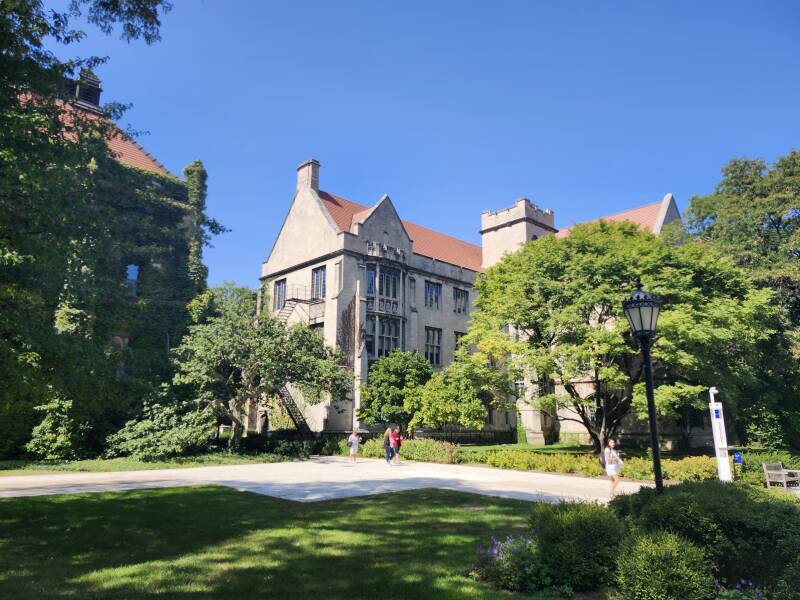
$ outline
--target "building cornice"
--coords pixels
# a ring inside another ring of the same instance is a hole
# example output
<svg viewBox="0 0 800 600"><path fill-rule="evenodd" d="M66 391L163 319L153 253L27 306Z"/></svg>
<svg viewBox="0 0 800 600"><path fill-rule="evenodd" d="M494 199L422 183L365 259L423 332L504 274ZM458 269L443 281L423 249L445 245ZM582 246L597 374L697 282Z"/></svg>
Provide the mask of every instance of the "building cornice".
<svg viewBox="0 0 800 600"><path fill-rule="evenodd" d="M411 275L415 274L465 286L473 287L474 283L464 279L459 279L446 275L430 271L404 263L385 258L360 253L345 249L341 249L316 257L313 259L302 262L259 277L259 281L263 282L269 279L273 279L304 268L319 264L340 256L349 256L366 262L375 261L391 262L405 268ZM462 267L463 271L477 276L479 273ZM459 267L439 260L436 261L450 266Z"/></svg>

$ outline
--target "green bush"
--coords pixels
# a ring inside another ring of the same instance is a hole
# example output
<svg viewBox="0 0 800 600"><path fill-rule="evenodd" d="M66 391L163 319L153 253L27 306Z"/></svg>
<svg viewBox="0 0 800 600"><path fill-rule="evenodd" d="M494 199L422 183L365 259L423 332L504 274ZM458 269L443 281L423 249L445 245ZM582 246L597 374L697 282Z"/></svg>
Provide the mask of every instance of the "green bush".
<svg viewBox="0 0 800 600"><path fill-rule="evenodd" d="M716 458L708 456L689 456L677 459L662 459L662 472L664 479L676 481L699 481L717 478ZM633 457L624 461L622 475L633 479L646 480L653 480L652 458Z"/></svg>
<svg viewBox="0 0 800 600"><path fill-rule="evenodd" d="M413 439L402 442L400 454L402 459L449 464L457 464L460 460L459 449L457 445L447 442L422 439ZM382 438L374 438L366 442L359 447L359 455L372 458L385 458L385 451ZM345 442L340 448L341 454L347 454L349 450Z"/></svg>
<svg viewBox="0 0 800 600"><path fill-rule="evenodd" d="M762 463L782 463L784 467L800 469L800 455L794 454L788 451L762 450L758 449L744 450L742 456L743 460L742 467L745 472L757 472L763 477Z"/></svg>
<svg viewBox="0 0 800 600"><path fill-rule="evenodd" d="M666 479L677 481L698 481L716 479L718 475L717 469L716 458L709 456L690 456L679 459L668 459L662 462L662 466L663 474Z"/></svg>
<svg viewBox="0 0 800 600"><path fill-rule="evenodd" d="M532 534L543 551L541 557L542 587L566 585L576 590L593 590L612 584L614 577L617 547L624 536L624 525L614 512L601 505L566 502L558 504L539 503L533 506L531 517Z"/></svg>
<svg viewBox="0 0 800 600"><path fill-rule="evenodd" d="M716 593L710 565L701 549L675 534L666 532L658 532L639 536L623 546L617 560L617 578L619 593L627 600L705 600L713 598Z"/></svg>
<svg viewBox="0 0 800 600"><path fill-rule="evenodd" d="M771 587L786 573L800 546L800 502L784 492L767 490L739 483L725 483L717 481L683 483L666 487L663 495L657 495L653 489L646 488L633 495L620 496L611 502L611 508L633 526L645 532L669 531L685 538L703 550L715 568L714 574L724 585L744 579L753 581L758 587Z"/></svg>
<svg viewBox="0 0 800 600"><path fill-rule="evenodd" d="M472 568L470 574L477 579L487 583L495 588L515 592L532 592L540 589L541 579L541 573L540 554L537 550L537 544L533 538L522 535L509 535L505 540L492 539L488 547L479 549L477 562Z"/></svg>
<svg viewBox="0 0 800 600"><path fill-rule="evenodd" d="M599 476L604 472L595 456L561 453L548 454L532 452L523 450L504 449L484 454L484 462L489 465L500 468L565 473L578 473L593 476Z"/></svg>
<svg viewBox="0 0 800 600"><path fill-rule="evenodd" d="M800 554L796 554L794 558L785 568L783 573L772 588L772 592L770 596L772 600L796 600L800 599L800 589L798 589L798 577L800 577Z"/></svg>
<svg viewBox="0 0 800 600"><path fill-rule="evenodd" d="M84 419L76 415L73 401L53 391L46 399L45 403L36 407L35 410L45 415L43 420L33 428L30 441L24 446L28 452L37 457L48 460L72 460L82 458L85 454L86 443L91 429L90 424Z"/></svg>
<svg viewBox="0 0 800 600"><path fill-rule="evenodd" d="M146 404L139 418L126 423L121 430L107 437L107 456L131 456L139 460L149 461L201 452L211 446L211 436L217 422L214 412L210 407L201 407L191 402L164 404L154 402ZM163 393L157 399L167 400Z"/></svg>
<svg viewBox="0 0 800 600"><path fill-rule="evenodd" d="M313 455L334 455L339 453L343 438L339 436L305 440L278 439L256 434L251 434L242 439L242 449L247 451L274 454L288 457L305 459Z"/></svg>
<svg viewBox="0 0 800 600"><path fill-rule="evenodd" d="M460 462L460 457L458 445L449 442L445 442L423 439L414 439L403 442L400 452L402 458L421 461L430 462L452 464L456 464Z"/></svg>

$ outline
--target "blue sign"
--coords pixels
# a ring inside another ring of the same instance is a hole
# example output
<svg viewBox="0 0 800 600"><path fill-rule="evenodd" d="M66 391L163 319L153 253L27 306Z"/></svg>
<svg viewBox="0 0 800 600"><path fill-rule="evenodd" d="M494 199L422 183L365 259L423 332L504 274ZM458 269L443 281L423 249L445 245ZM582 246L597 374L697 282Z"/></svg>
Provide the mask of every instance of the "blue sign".
<svg viewBox="0 0 800 600"><path fill-rule="evenodd" d="M743 456L741 451L735 451L733 454L733 462L736 464L742 464L743 462Z"/></svg>
<svg viewBox="0 0 800 600"><path fill-rule="evenodd" d="M716 419L720 419L720 409L714 409L714 418Z"/></svg>

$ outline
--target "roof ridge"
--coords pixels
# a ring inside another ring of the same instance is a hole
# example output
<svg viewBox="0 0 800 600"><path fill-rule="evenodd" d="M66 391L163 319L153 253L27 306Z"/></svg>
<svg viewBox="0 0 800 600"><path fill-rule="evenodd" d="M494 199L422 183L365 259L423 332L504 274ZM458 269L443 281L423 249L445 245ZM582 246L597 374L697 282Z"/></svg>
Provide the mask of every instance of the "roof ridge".
<svg viewBox="0 0 800 600"><path fill-rule="evenodd" d="M467 241L450 234L444 233L423 225L420 225L411 221L400 218L401 222L410 224L411 225L439 235L444 236L474 247L480 249L481 246ZM378 205L367 206L332 193L322 190L318 190L322 193L336 199L343 200L351 204L362 207L362 209L352 215L354 216L364 211L373 209Z"/></svg>
<svg viewBox="0 0 800 600"><path fill-rule="evenodd" d="M412 240L413 253L478 272L480 271L480 257L482 253L482 247L449 234L445 233L403 219L398 216L399 220ZM318 194L329 214L333 217L341 231L350 233L354 220L357 215L373 208L323 190L318 190ZM408 229L416 229L416 237Z"/></svg>
<svg viewBox="0 0 800 600"><path fill-rule="evenodd" d="M602 220L611 217L641 209L651 207L655 205L660 205L664 201L664 197L662 199L655 202L651 202L644 204L638 206L599 217L593 219L593 221ZM591 222L590 220L586 222Z"/></svg>

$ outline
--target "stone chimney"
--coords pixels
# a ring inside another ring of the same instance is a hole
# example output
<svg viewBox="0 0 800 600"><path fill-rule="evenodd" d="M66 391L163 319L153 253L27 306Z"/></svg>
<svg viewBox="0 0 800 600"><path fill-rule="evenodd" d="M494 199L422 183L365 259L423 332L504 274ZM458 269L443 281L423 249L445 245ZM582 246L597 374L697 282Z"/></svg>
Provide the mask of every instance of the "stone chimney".
<svg viewBox="0 0 800 600"><path fill-rule="evenodd" d="M311 159L302 163L297 169L297 190L305 188L312 188L315 192L319 190L319 173L320 163L315 159Z"/></svg>

